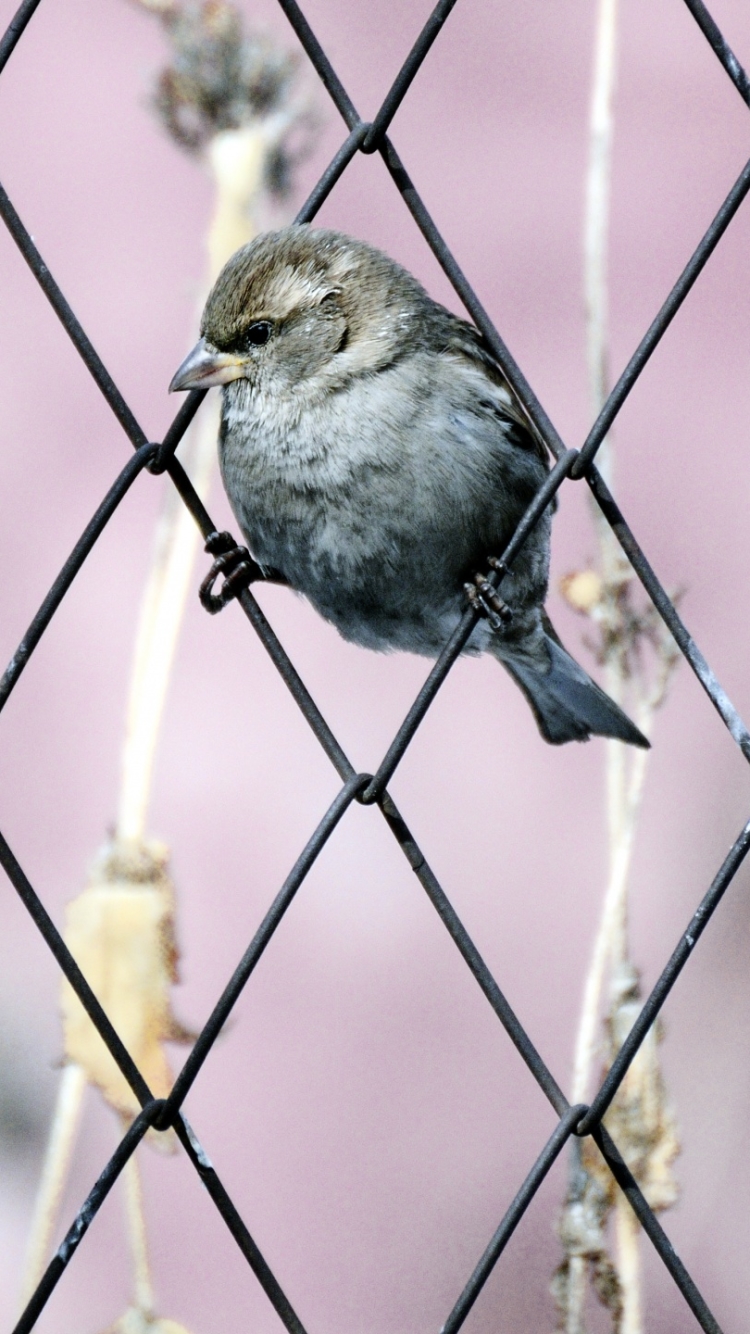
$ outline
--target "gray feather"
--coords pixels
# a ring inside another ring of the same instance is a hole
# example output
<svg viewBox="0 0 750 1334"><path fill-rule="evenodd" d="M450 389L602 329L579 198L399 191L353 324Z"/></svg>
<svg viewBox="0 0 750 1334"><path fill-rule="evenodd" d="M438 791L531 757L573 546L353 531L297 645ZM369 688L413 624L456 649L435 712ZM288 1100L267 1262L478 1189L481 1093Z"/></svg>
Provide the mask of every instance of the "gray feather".
<svg viewBox="0 0 750 1334"><path fill-rule="evenodd" d="M546 645L550 660L549 669L545 672L522 655L503 655L500 660L521 688L532 708L542 735L550 744L560 744L573 740L588 740L591 735L610 737L644 748L650 748L648 740L621 710L575 661L562 646L547 636Z"/></svg>

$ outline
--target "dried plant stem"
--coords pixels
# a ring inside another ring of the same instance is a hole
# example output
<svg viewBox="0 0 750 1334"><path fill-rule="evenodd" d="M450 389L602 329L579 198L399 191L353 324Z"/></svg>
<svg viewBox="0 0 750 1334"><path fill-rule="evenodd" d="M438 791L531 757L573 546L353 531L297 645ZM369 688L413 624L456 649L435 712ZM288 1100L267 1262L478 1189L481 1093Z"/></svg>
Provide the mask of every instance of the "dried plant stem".
<svg viewBox="0 0 750 1334"><path fill-rule="evenodd" d="M622 817L617 837L610 836L610 860L609 875L599 924L585 982L583 1002L576 1041L571 1099L574 1103L585 1101L588 1094L591 1075L596 1054L602 990L606 968L624 959L627 930L626 910L628 877L649 752L640 751L633 758L626 797L616 814Z"/></svg>
<svg viewBox="0 0 750 1334"><path fill-rule="evenodd" d="M157 528L152 563L141 608L131 682L117 823L117 838L128 841L139 841L145 833L156 747L180 628L182 623L198 539L194 522L170 487ZM210 285L231 253L255 234L251 208L263 188L264 161L270 142L268 128L250 127L217 135L208 153L216 183L216 206L208 240ZM206 497L214 467L218 404L209 400L196 420L182 455L199 495Z"/></svg>
<svg viewBox="0 0 750 1334"><path fill-rule="evenodd" d="M128 1239L132 1261L133 1281L133 1304L138 1311L147 1317L152 1316L154 1304L152 1283L149 1263L140 1171L136 1151L129 1159L123 1171Z"/></svg>
<svg viewBox="0 0 750 1334"><path fill-rule="evenodd" d="M37 1194L28 1243L20 1300L22 1310L37 1286L47 1264L55 1225L79 1126L86 1080L82 1067L69 1063L63 1069L58 1088L57 1101L51 1125L39 1188Z"/></svg>
<svg viewBox="0 0 750 1334"><path fill-rule="evenodd" d="M584 230L584 284L586 319L587 361L592 409L598 413L606 397L608 385L607 292L607 268L617 24L617 0L599 0L589 130L589 147ZM612 740L607 743L607 814L610 852L608 882L599 927L586 980L574 1061L573 1098L583 1100L587 1094L594 1054L601 993L615 922L622 934L623 903L643 769L638 773L638 790L627 793L625 746ZM617 559L613 546L619 549L607 524L600 523L598 528L605 585L609 583ZM617 661L607 663L607 690L617 702L622 702L624 684ZM599 461L611 479L612 465L611 442L607 439L600 450Z"/></svg>
<svg viewBox="0 0 750 1334"><path fill-rule="evenodd" d="M612 739L606 749L606 808L609 852L607 883L598 927L586 978L574 1056L572 1102L587 1102L600 1046L602 1011L606 1009L610 1045L619 1045L638 1005L638 974L629 960L628 923L629 876L648 763L648 751L631 749ZM560 1270L561 1324L568 1334L584 1334L587 1264L593 1265L592 1277L600 1297L609 1308L617 1334L642 1334L639 1224L623 1195L598 1195L595 1178L587 1177L589 1216L575 1215L576 1203L585 1199L578 1185L580 1160L573 1160L563 1237L567 1234L567 1257ZM584 241L584 279L588 376L593 414L598 416L608 393L608 297L607 274L617 36L617 0L598 0L590 122ZM618 704L628 705L644 735L649 738L655 713L663 701L676 658L670 643L629 598L632 573L613 533L595 507L601 575L600 591L588 609L600 631L607 692ZM625 1122L631 1150L640 1152L642 1169L652 1168L652 1187L661 1189L661 1208L673 1201L675 1187L665 1174L679 1147L656 1064L650 1073L656 1104L650 1119L645 1115L646 1080L630 1091L631 1122ZM606 1220L613 1204L617 1257L616 1275L606 1254ZM608 485L612 485L614 460L611 437L602 443L598 461ZM639 655L644 637L656 650L656 668L650 680ZM648 1153L662 1149L661 1177ZM608 1005L603 1004L606 980L609 984ZM596 1265L603 1252L607 1263Z"/></svg>
<svg viewBox="0 0 750 1334"><path fill-rule="evenodd" d="M617 0L599 0L590 116L584 235L584 287L586 318L587 357L591 400L597 414L603 404L608 391L607 286L607 270L612 148L614 122L613 114L616 62ZM599 466L606 471L609 451L606 441L599 453Z"/></svg>
<svg viewBox="0 0 750 1334"><path fill-rule="evenodd" d="M584 986L584 996L575 1047L572 1096L573 1102L586 1101L596 1056L605 976L626 960L628 953L628 879L647 766L647 751L627 754L624 744L608 740L606 758L607 821L609 848L608 878L599 925ZM608 393L608 297L607 274L617 36L617 0L599 0L590 117L584 239L584 281L588 372L592 410L598 415ZM641 1334L638 1225L625 1199L616 1201L617 1262L621 1304L620 1334ZM627 565L612 532L597 513L597 528L604 589L615 589L627 576ZM567 1294L566 1329L573 1334L584 1328L585 1258L572 1256ZM622 704L626 685L626 662L622 653L610 653L606 665L606 688L611 697ZM611 439L604 440L598 461L608 483L612 484L613 458ZM643 699L638 723L648 736L653 717L653 702Z"/></svg>
<svg viewBox="0 0 750 1334"><path fill-rule="evenodd" d="M582 1317L585 1301L587 1285L587 1261L585 1257L580 1255L574 1255L570 1257L569 1264L564 1334L582 1334Z"/></svg>
<svg viewBox="0 0 750 1334"><path fill-rule="evenodd" d="M618 1268L623 1301L620 1334L641 1334L642 1328L640 1266L640 1225L630 1205L622 1194L618 1193L615 1202L615 1223L617 1247Z"/></svg>
<svg viewBox="0 0 750 1334"><path fill-rule="evenodd" d="M157 526L153 554L138 625L127 720L116 836L123 841L140 841L145 837L155 754L178 639L184 614L198 542L194 521L170 487ZM268 128L255 126L216 135L207 153L216 182L216 206L208 238L208 289L231 254L256 233L252 210L263 187L265 161L270 142ZM134 1155L124 1173L136 1307L148 1314L153 1306L139 1174ZM218 423L218 401L208 401L194 424L182 455L199 496L206 497L214 469Z"/></svg>
<svg viewBox="0 0 750 1334"><path fill-rule="evenodd" d="M140 614L132 672L115 839L138 844L145 836L155 753L178 638L184 614L198 540L194 521L170 486L156 529L153 554ZM209 286L230 254L255 234L254 206L263 188L266 153L287 123L278 118L273 122L218 134L207 152L216 183L216 206L208 238ZM43 1272L77 1134L81 1101L86 1081L82 1068L69 1064L64 1070L36 1203L23 1292L27 1300ZM151 1311L152 1299L138 1171L133 1158L124 1175L136 1299L139 1309ZM213 474L218 423L218 403L209 401L202 409L180 453L200 496L206 496Z"/></svg>
<svg viewBox="0 0 750 1334"><path fill-rule="evenodd" d="M145 835L155 753L178 638L183 618L198 541L196 526L175 491L169 489L156 529L153 554L139 619L127 719L116 835L120 841L139 842ZM202 408L183 456L198 494L204 498L210 485L217 432L217 403L210 401Z"/></svg>

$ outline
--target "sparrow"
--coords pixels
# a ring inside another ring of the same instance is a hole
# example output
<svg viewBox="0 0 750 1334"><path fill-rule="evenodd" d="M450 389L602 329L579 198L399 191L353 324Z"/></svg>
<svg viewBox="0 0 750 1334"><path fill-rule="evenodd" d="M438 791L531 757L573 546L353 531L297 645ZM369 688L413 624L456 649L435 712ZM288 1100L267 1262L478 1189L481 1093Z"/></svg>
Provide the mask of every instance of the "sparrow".
<svg viewBox="0 0 750 1334"><path fill-rule="evenodd" d="M208 297L201 323L201 339L176 372L170 391L222 386L219 456L225 489L254 560L307 598L345 639L374 650L400 650L437 657L467 609L467 587L482 615L463 651L493 654L525 693L543 738L552 745L602 735L645 747L647 739L563 647L543 607L548 585L551 507L547 508L508 570L500 566L502 597L477 573L505 549L521 517L549 472L549 456L479 330L434 301L411 274L380 250L339 232L296 225L261 235L230 257Z"/></svg>

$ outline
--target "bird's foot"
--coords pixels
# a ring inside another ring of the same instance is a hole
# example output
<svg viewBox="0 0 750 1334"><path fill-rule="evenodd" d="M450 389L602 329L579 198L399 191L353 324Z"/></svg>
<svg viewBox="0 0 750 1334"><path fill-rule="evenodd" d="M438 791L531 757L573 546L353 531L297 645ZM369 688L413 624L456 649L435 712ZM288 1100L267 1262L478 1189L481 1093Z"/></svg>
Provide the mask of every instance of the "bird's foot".
<svg viewBox="0 0 750 1334"><path fill-rule="evenodd" d="M508 625L513 615L512 610L499 595L496 588L483 573L476 573L472 582L467 582L464 587L467 598L472 607L488 620L493 630L500 633ZM488 557L488 565L501 578L508 571L500 560L494 557Z"/></svg>
<svg viewBox="0 0 750 1334"><path fill-rule="evenodd" d="M254 561L247 548L238 545L230 533L214 531L208 535L204 550L215 557L210 572L200 586L199 596L202 606L211 614L216 614L250 584L264 577L261 567ZM218 578L223 575L224 579L220 592L214 595L213 588Z"/></svg>

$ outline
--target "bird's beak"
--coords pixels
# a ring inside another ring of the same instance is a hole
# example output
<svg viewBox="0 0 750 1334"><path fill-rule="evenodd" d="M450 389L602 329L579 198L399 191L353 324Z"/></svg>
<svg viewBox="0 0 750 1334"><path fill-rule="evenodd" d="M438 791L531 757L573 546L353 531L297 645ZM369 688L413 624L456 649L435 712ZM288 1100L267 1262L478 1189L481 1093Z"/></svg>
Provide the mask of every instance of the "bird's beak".
<svg viewBox="0 0 750 1334"><path fill-rule="evenodd" d="M169 392L194 389L207 389L213 386L226 384L244 375L247 364L245 359L233 354L220 352L207 343L205 339L201 339L180 365L169 386Z"/></svg>

